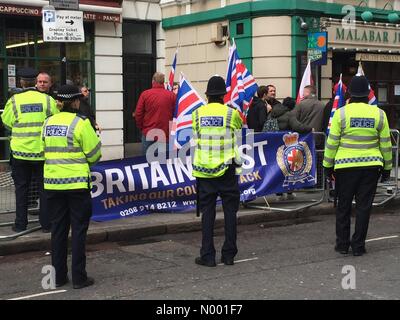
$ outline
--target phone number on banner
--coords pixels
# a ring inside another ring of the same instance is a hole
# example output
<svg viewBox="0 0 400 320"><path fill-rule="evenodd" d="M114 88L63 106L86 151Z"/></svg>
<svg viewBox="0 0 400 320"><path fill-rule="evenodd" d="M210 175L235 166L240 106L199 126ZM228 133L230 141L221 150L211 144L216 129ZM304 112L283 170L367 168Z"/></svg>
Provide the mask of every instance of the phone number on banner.
<svg viewBox="0 0 400 320"><path fill-rule="evenodd" d="M156 210L160 210L172 208L176 208L178 204L174 201L170 201L172 202L166 202L151 204L136 206L120 211L120 215L123 217L134 215L141 212L146 211Z"/></svg>

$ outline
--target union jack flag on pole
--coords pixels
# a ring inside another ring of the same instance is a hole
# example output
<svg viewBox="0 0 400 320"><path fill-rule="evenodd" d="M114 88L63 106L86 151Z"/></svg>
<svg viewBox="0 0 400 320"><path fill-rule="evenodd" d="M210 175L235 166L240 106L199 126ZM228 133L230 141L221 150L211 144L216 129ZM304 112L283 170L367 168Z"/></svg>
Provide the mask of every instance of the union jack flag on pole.
<svg viewBox="0 0 400 320"><path fill-rule="evenodd" d="M369 84L369 86L370 92L368 97L369 101L368 103L371 105L378 105L378 101L375 95L374 91L371 87ZM362 67L361 60L359 63L358 70L356 76L365 76L365 74Z"/></svg>
<svg viewBox="0 0 400 320"><path fill-rule="evenodd" d="M173 143L176 149L180 149L185 144L189 141L192 135L192 112L201 106L205 105L204 101L196 91L191 84L185 77L181 72L180 80L180 84L177 95L176 104L173 121L171 132L171 138L173 138Z"/></svg>
<svg viewBox="0 0 400 320"><path fill-rule="evenodd" d="M177 57L177 53L178 51L176 50L171 68L167 85L167 90L172 91L173 91L174 78L176 69Z"/></svg>
<svg viewBox="0 0 400 320"><path fill-rule="evenodd" d="M226 81L227 93L224 98L224 102L230 105L239 111L244 121L247 114L249 106L258 88L258 86L254 78L240 58L238 54L235 42L233 44L229 50L229 54L228 67Z"/></svg>
<svg viewBox="0 0 400 320"><path fill-rule="evenodd" d="M332 107L329 121L326 133L328 137L330 130L331 124L335 111L345 105L345 100L344 95L347 89L345 85L343 84L342 79L342 75L341 73L339 82L335 85L335 96Z"/></svg>

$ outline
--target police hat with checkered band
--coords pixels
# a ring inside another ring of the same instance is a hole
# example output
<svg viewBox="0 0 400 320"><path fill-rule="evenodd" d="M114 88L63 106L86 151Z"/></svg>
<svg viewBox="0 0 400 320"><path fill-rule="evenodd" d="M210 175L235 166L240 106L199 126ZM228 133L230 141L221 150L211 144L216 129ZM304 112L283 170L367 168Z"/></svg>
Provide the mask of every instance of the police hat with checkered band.
<svg viewBox="0 0 400 320"><path fill-rule="evenodd" d="M79 89L78 86L72 85L64 85L60 87L57 93L56 99L62 101L71 101L79 98L83 96L83 95Z"/></svg>

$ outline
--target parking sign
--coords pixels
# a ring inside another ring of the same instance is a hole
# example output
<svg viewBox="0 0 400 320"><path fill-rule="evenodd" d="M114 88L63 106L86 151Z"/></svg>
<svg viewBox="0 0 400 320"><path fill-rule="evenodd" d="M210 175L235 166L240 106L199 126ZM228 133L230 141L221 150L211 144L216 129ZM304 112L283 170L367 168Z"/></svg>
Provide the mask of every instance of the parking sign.
<svg viewBox="0 0 400 320"><path fill-rule="evenodd" d="M84 30L83 23L83 11L55 10L43 9L43 18L42 22L43 28L43 38L44 42L84 42L85 40Z"/></svg>
<svg viewBox="0 0 400 320"><path fill-rule="evenodd" d="M55 10L43 10L43 19L45 23L53 23L55 22L56 12Z"/></svg>

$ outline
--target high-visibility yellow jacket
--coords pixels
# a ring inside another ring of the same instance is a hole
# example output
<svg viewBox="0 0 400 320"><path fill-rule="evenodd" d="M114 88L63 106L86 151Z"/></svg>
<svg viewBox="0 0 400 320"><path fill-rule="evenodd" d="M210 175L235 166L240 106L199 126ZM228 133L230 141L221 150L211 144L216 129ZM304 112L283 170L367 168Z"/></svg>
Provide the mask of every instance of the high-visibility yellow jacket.
<svg viewBox="0 0 400 320"><path fill-rule="evenodd" d="M386 115L383 110L364 103L351 103L337 110L333 117L330 132L326 143L324 155L323 166L328 168L333 167L337 169L357 167L378 166L382 166L386 170L392 169L392 147L390 135L390 131Z"/></svg>
<svg viewBox="0 0 400 320"><path fill-rule="evenodd" d="M11 131L11 141L10 146L13 157L17 159L36 161L44 160L43 153L40 151L41 147L41 141L40 136L44 121L50 116L59 112L56 106L55 100L47 94L39 92L34 88L26 88L23 92L13 95L7 102L5 106L4 111L1 117L4 125L7 129Z"/></svg>
<svg viewBox="0 0 400 320"><path fill-rule="evenodd" d="M101 158L101 143L92 127L90 122L86 117L72 113L66 112L62 112L47 119L44 125L42 132L43 144L45 160L44 171L44 188L47 190L62 190L91 189L91 181L90 166L95 164Z"/></svg>
<svg viewBox="0 0 400 320"><path fill-rule="evenodd" d="M195 110L192 114L194 139L196 144L192 173L194 177L205 178L215 178L223 175L231 163L240 164L240 159L236 141L235 130L239 130L242 126L242 121L238 111L220 103L211 103Z"/></svg>

